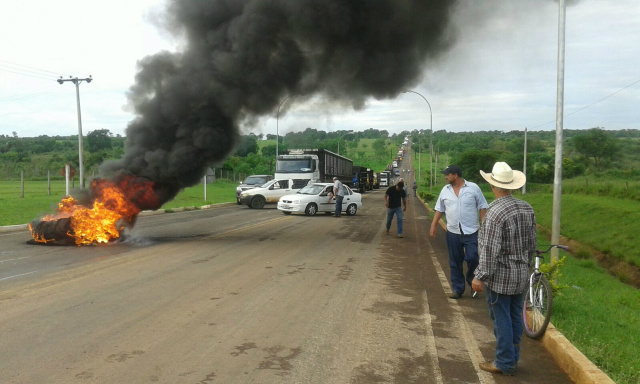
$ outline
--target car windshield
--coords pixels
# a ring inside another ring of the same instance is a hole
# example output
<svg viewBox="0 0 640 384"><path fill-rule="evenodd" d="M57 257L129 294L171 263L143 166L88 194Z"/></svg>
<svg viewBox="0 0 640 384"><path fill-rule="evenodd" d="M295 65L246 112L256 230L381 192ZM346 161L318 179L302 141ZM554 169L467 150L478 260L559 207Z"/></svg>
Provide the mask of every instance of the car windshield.
<svg viewBox="0 0 640 384"><path fill-rule="evenodd" d="M276 182L278 180L272 180L270 181L269 181L260 186L260 188L268 188Z"/></svg>
<svg viewBox="0 0 640 384"><path fill-rule="evenodd" d="M315 195L319 194L321 192L325 189L325 186L321 185L312 185L310 186L306 186L301 189L297 192L298 194Z"/></svg>
<svg viewBox="0 0 640 384"><path fill-rule="evenodd" d="M255 185L261 185L265 183L266 181L266 177L248 177L244 182L244 184Z"/></svg>

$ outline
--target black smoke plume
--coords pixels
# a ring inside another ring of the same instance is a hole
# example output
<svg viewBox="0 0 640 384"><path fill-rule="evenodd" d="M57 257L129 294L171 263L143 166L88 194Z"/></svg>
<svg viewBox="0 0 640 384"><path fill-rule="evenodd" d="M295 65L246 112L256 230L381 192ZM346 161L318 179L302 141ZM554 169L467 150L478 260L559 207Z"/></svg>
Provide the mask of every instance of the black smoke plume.
<svg viewBox="0 0 640 384"><path fill-rule="evenodd" d="M128 173L154 181L161 205L174 197L181 189L198 183L207 167L225 158L232 150L238 138L238 127L241 122L274 113L283 98L291 94L303 99L317 95L360 109L368 98L393 98L406 88L417 84L428 60L437 56L449 47L452 38L446 31L455 1L449 0L171 0L165 11L165 24L170 31L186 41L179 53L162 52L141 59L135 85L130 88L128 96L137 116L127 127L125 154L122 159L102 164L101 175Z"/></svg>

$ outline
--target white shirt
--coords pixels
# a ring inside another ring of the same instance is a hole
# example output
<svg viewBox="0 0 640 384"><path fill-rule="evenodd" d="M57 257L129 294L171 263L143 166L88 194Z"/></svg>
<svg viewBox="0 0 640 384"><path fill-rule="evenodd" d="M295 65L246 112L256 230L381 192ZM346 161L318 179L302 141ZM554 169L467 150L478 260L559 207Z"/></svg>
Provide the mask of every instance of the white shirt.
<svg viewBox="0 0 640 384"><path fill-rule="evenodd" d="M435 205L434 209L446 215L447 231L457 234L461 234L461 229L464 234L473 234L479 230L479 210L488 208L488 204L478 185L472 182L464 180L464 184L461 188L457 197L452 185L448 184L442 190Z"/></svg>

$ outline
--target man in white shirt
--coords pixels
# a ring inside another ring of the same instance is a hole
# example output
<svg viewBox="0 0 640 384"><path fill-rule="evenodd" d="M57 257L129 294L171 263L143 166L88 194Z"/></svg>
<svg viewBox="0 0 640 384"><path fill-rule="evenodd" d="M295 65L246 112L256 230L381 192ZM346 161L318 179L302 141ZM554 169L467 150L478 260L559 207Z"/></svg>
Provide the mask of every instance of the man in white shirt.
<svg viewBox="0 0 640 384"><path fill-rule="evenodd" d="M336 177L334 177L333 180L334 184L333 189L333 196L335 197L336 203L334 217L341 218L342 204L344 197L344 190L343 185L340 180Z"/></svg>
<svg viewBox="0 0 640 384"><path fill-rule="evenodd" d="M448 247L451 279L452 294L448 297L458 299L462 297L466 287L465 280L471 288L475 270L479 263L478 248L478 231L488 206L487 202L478 185L462 178L462 169L456 165L450 165L442 171L448 183L442 190L434 207L435 213L430 230L431 237L435 237L437 225L442 215L446 215L447 228L446 233L446 239ZM467 261L467 273L464 275L463 264ZM472 290L472 298L477 296Z"/></svg>

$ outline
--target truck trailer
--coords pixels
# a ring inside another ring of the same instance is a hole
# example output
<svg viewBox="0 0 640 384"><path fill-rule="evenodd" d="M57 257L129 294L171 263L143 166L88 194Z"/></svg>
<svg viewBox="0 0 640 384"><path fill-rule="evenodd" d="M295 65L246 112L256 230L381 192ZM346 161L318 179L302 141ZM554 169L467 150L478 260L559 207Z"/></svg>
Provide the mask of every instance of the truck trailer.
<svg viewBox="0 0 640 384"><path fill-rule="evenodd" d="M345 157L324 149L291 149L286 151L281 155L277 156L275 176L276 179L308 180L308 183L321 182L333 182L333 177L337 177L344 185L352 186L352 178L353 164L352 160Z"/></svg>

